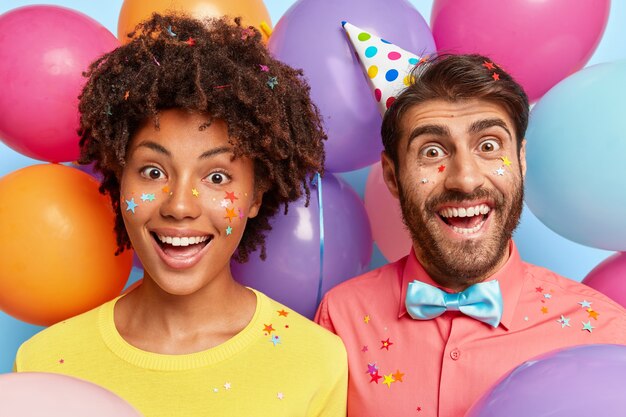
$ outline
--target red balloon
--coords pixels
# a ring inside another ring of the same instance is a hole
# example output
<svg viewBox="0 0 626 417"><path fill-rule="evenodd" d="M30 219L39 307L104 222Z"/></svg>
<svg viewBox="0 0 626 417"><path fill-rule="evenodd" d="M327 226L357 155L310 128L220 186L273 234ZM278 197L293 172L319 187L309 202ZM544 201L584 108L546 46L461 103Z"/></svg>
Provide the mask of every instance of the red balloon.
<svg viewBox="0 0 626 417"><path fill-rule="evenodd" d="M56 6L27 6L10 11L0 16L0 137L9 147L31 158L53 162L74 161L79 156L78 135L78 96L86 80L82 75L92 61L104 53L114 49L119 43L113 34L93 19L76 11Z"/></svg>

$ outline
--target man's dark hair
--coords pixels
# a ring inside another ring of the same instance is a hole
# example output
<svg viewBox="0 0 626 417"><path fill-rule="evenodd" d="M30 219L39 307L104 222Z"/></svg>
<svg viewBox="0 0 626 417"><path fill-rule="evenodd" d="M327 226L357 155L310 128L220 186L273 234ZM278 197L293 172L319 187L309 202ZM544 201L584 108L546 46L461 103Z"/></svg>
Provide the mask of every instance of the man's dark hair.
<svg viewBox="0 0 626 417"><path fill-rule="evenodd" d="M310 196L309 183L315 173L323 171L325 135L319 113L309 97L310 88L302 77L302 73L272 58L262 41L260 33L252 27L242 27L238 18L231 21L226 18L201 21L184 16L154 14L150 19L138 25L129 42L95 61L85 75L89 78L79 99L81 164L95 163L95 170L103 175L100 191L110 196L116 217L115 228L119 252L132 246L123 222L120 206L120 176L125 163L129 141L143 122L152 119L158 129L160 110L175 108L208 113L211 118L225 120L236 157L243 156L253 159L255 170L255 186L265 190L262 206L257 216L249 220L234 258L244 263L257 247L261 247L261 258L265 258L265 234L271 227L268 220L284 205L306 194L307 204Z"/></svg>
<svg viewBox="0 0 626 417"><path fill-rule="evenodd" d="M522 87L504 70L487 57L475 54L469 55L440 55L424 60L414 67L409 77L411 83L397 98L385 114L381 129L381 134L385 151L397 167L398 157L398 142L402 134L400 124L406 111L414 106L430 100L438 99L452 102L473 99L483 100L503 106L514 123L517 141L518 155L528 124L529 107L528 98Z"/></svg>

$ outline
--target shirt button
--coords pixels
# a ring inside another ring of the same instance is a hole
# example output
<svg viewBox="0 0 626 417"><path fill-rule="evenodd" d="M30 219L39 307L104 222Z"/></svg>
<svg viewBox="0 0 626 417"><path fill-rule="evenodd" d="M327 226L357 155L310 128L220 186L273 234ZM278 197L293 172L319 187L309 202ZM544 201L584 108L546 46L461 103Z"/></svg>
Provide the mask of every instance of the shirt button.
<svg viewBox="0 0 626 417"><path fill-rule="evenodd" d="M456 361L457 360L460 358L461 354L460 350L457 347L450 352L450 357L454 360Z"/></svg>

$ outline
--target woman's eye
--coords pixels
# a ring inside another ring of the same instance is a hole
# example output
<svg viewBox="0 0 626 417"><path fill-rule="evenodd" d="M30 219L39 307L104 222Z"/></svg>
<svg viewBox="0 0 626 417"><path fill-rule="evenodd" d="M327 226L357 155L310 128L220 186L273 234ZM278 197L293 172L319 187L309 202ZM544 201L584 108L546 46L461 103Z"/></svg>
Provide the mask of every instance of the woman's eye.
<svg viewBox="0 0 626 417"><path fill-rule="evenodd" d="M155 180L165 178L165 174L159 169L155 167L147 167L143 169L142 169L141 173L144 177Z"/></svg>
<svg viewBox="0 0 626 417"><path fill-rule="evenodd" d="M227 174L219 172L215 172L210 174L206 177L210 183L215 184L224 185L222 184L227 184L230 180L229 176Z"/></svg>
<svg viewBox="0 0 626 417"><path fill-rule="evenodd" d="M500 149L500 144L495 140L487 140L480 143L479 148L481 152L492 152L496 151Z"/></svg>
<svg viewBox="0 0 626 417"><path fill-rule="evenodd" d="M427 158L438 158L444 156L445 154L444 150L441 147L432 145L425 148L421 151L421 155Z"/></svg>

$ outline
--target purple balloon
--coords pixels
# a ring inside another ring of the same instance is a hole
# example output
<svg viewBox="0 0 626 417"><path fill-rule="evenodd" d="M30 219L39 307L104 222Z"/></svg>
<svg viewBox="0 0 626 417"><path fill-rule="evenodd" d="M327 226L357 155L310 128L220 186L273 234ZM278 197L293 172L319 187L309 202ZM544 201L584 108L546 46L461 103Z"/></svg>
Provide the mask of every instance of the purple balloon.
<svg viewBox="0 0 626 417"><path fill-rule="evenodd" d="M584 345L551 352L528 361L519 366L502 379L481 398L467 413L465 417L494 417L498 416L517 417L587 417L591 416L614 417L623 417L626 412L626 396L624 392L626 385L626 346L620 345L599 344L595 345Z"/></svg>
<svg viewBox="0 0 626 417"><path fill-rule="evenodd" d="M382 147L380 136L381 119L373 93L370 89L362 69L350 46L341 24L345 20L408 51L421 55L435 52L435 45L428 24L415 8L405 0L300 0L285 13L274 28L268 47L277 58L296 68L302 68L311 86L311 96L321 111L329 138L326 144L326 170L333 172L343 172L362 168L379 160Z"/></svg>
<svg viewBox="0 0 626 417"><path fill-rule="evenodd" d="M317 297L320 278L320 235L317 187L313 187L309 206L305 208L303 199L289 205L289 210L287 216L281 211L271 221L272 229L266 239L267 258L264 262L260 260L258 251L250 255L249 262L242 264L231 262L233 276L242 284L255 288L309 318L314 316L317 306ZM322 288L323 293L347 279L364 272L369 264L372 252L372 239L369 222L364 206L356 192L342 180L328 173L322 180L322 194L324 222L324 258Z"/></svg>

